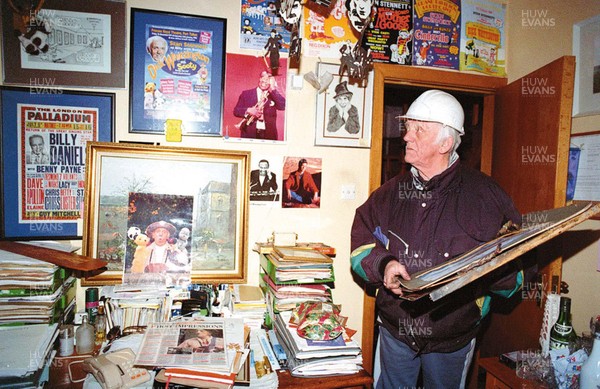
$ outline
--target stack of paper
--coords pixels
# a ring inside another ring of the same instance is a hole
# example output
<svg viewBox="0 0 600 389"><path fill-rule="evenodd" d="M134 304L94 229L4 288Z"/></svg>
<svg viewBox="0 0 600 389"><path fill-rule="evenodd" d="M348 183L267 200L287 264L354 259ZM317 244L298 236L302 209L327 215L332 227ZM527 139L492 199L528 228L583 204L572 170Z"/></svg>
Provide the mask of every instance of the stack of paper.
<svg viewBox="0 0 600 389"><path fill-rule="evenodd" d="M53 344L58 334L58 324L48 325L40 324L38 325L28 325L9 327L0 327L0 388L41 387L43 377L47 374L50 363L55 354L53 350Z"/></svg>
<svg viewBox="0 0 600 389"><path fill-rule="evenodd" d="M298 261L284 260L275 253L265 254L261 256L261 265L264 270L271 278L275 283L301 283L330 282L334 281L333 274L333 268L332 263L303 261Z"/></svg>
<svg viewBox="0 0 600 389"><path fill-rule="evenodd" d="M273 308L275 312L290 310L294 309L298 303L307 302L332 302L331 291L330 287L326 284L306 284L284 285L278 285L273 282L268 275L263 274L260 282L267 295L269 300L272 301Z"/></svg>
<svg viewBox="0 0 600 389"><path fill-rule="evenodd" d="M277 338L287 355L287 365L291 375L304 377L315 376L343 375L356 373L362 369L362 363L361 350L359 344L344 334L331 341L314 341L305 339L299 336L295 327L289 324L292 313L288 311L275 315L274 327Z"/></svg>
<svg viewBox="0 0 600 389"><path fill-rule="evenodd" d="M75 278L69 277L70 271L66 270L55 265L19 254L6 251L2 251L2 260L0 264L0 324L24 324L55 323L63 320L74 310L76 293Z"/></svg>
<svg viewBox="0 0 600 389"><path fill-rule="evenodd" d="M114 326L118 326L122 329L134 326L144 326L157 321L166 321L170 320L171 299L168 291L166 287L162 288L152 285L131 286L127 285L115 285L113 286L104 286L101 291L101 295L105 298L105 308L107 319L108 331Z"/></svg>
<svg viewBox="0 0 600 389"><path fill-rule="evenodd" d="M264 323L265 313L267 309L266 305L265 296L262 290L259 286L243 285L235 284L233 287L233 316L243 318L245 324L251 328L260 328L263 323Z"/></svg>

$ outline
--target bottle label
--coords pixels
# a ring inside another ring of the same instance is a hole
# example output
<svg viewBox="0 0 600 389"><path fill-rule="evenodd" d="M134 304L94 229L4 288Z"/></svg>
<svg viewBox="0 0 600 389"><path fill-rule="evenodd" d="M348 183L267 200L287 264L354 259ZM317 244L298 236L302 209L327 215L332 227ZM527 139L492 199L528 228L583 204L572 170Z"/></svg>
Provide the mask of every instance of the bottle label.
<svg viewBox="0 0 600 389"><path fill-rule="evenodd" d="M554 330L558 333L562 335L566 335L572 332L572 326L564 325L557 323L555 323L554 328Z"/></svg>
<svg viewBox="0 0 600 389"><path fill-rule="evenodd" d="M554 339L550 339L549 346L550 349L553 350L557 349L564 348L568 347L569 343L564 341Z"/></svg>

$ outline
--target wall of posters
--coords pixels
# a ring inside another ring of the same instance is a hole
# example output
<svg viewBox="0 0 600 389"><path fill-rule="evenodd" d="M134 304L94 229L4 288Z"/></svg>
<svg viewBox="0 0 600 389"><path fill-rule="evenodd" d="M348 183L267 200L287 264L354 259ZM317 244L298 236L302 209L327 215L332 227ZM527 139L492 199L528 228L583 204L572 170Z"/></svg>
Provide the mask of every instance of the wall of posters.
<svg viewBox="0 0 600 389"><path fill-rule="evenodd" d="M284 22L278 14L275 6L275 2L271 0L241 0L241 20L240 43L240 48L245 49L264 50L271 33L273 29L281 38L282 47L280 52L288 52L291 33L284 27Z"/></svg>
<svg viewBox="0 0 600 389"><path fill-rule="evenodd" d="M486 0L462 0L462 21L460 55L460 70L469 70L500 77L506 77L506 51L504 39L504 28L506 8L505 4L500 4Z"/></svg>
<svg viewBox="0 0 600 389"><path fill-rule="evenodd" d="M418 66L428 66L459 70L459 55L461 20L461 5L460 0L414 0L414 14L413 57L412 64Z"/></svg>
<svg viewBox="0 0 600 389"><path fill-rule="evenodd" d="M372 56L374 62L379 62L401 64L411 64L412 60L412 0L375 0L374 7L373 20L367 28L364 35L362 46L366 49L370 49Z"/></svg>

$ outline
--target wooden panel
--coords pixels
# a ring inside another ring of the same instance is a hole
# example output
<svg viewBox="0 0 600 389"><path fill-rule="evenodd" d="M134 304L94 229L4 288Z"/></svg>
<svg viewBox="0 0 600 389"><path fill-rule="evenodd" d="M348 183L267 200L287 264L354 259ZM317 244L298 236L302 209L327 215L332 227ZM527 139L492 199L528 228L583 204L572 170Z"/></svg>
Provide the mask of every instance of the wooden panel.
<svg viewBox="0 0 600 389"><path fill-rule="evenodd" d="M573 89L574 57L566 56L502 88L496 96L496 105L494 147L492 167L492 175L513 199L521 213L556 207L564 205L566 196L566 186Z"/></svg>
<svg viewBox="0 0 600 389"><path fill-rule="evenodd" d="M566 55L501 89L497 94L492 175L514 200L521 213L564 206L565 202L574 72L574 57ZM499 355L500 353L539 346L538 340L543 314L543 299L526 299L521 302L520 295L509 300L495 299L492 316L480 342L480 353L482 357ZM545 293L560 284L561 269L560 246L561 236L535 249L536 256L529 256L523 259L539 266L543 281L542 285Z"/></svg>

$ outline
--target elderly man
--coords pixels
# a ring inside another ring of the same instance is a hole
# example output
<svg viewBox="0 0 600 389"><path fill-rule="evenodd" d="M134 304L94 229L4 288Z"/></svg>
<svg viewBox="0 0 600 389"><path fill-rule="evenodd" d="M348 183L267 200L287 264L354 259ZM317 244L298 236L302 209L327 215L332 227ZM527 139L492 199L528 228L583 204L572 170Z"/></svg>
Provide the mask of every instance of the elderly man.
<svg viewBox="0 0 600 389"><path fill-rule="evenodd" d="M483 282L465 288L436 303L425 298L412 302L400 299L403 293L398 278L409 280L412 274L450 260L482 243L493 239L506 222L521 223L521 217L508 195L489 177L480 172L462 165L456 152L463 134L464 112L459 102L448 93L438 90L428 90L418 97L401 118L405 121L405 161L411 165L410 172L396 176L381 186L356 212L351 234L351 261L353 271L367 282L379 287L376 301L380 330L376 370L376 388L416 387L419 374L422 370L422 385L427 388L460 388L464 386L475 343L475 337L482 319L489 310L490 297L485 293L493 289L504 296L511 296L521 285L523 273L512 270L497 272Z"/></svg>
<svg viewBox="0 0 600 389"><path fill-rule="evenodd" d="M174 225L165 221L158 221L150 224L146 229L145 233L150 239L150 244L146 247L146 256L135 257L132 263L131 272L134 273L142 272L151 273L164 273L168 271L189 271L187 255L181 251L173 244L169 242L170 238L176 235L176 229Z"/></svg>
<svg viewBox="0 0 600 389"><path fill-rule="evenodd" d="M162 37L158 35L155 35L147 39L146 45L147 51L155 62L161 63L163 61L167 51L168 51L168 44L166 40Z"/></svg>

